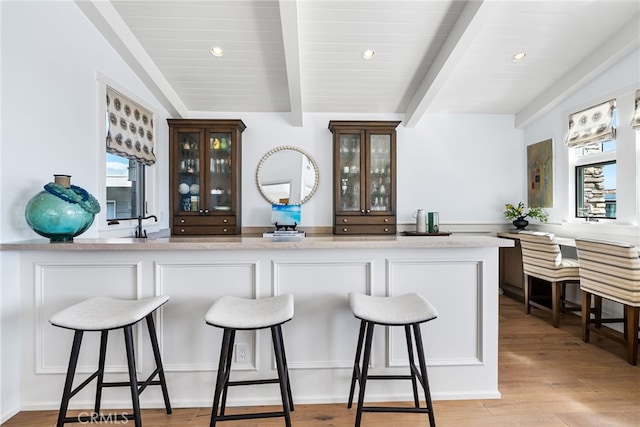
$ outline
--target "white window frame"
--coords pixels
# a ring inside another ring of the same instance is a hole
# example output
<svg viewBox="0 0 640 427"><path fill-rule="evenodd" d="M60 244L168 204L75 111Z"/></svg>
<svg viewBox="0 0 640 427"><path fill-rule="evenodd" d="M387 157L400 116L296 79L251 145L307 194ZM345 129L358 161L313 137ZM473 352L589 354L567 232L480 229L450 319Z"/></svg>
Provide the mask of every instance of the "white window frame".
<svg viewBox="0 0 640 427"><path fill-rule="evenodd" d="M576 199L576 176L575 169L578 165L604 162L614 160L616 164L616 219L601 218L592 225L601 227L605 224L630 225L637 226L640 221L640 178L637 174L640 170L640 133L631 128L630 124L635 104L635 91L640 86L639 82L618 90L610 92L599 97L572 107L563 111L563 135L565 139L568 132L568 118L571 114L612 99L616 100L617 119L616 142L616 151L580 157L575 155L573 150L565 147L567 158L567 203L564 217L566 222L581 224L586 222L584 218L578 218L575 211Z"/></svg>
<svg viewBox="0 0 640 427"><path fill-rule="evenodd" d="M98 125L98 157L97 161L98 189L96 196L100 204L103 208L96 216L99 237L133 237L137 226L137 220L118 220L118 224L108 225L106 205L106 143L105 139L107 126L105 110L106 106L106 86L110 87L127 97L152 113L154 124L157 124L157 113L155 108L103 74L97 71L96 76L98 87L97 121ZM145 167L145 215L156 214L158 202L157 175L157 165ZM145 223L145 229L149 231L157 231L159 227L157 222ZM154 141L157 141L157 126L154 126Z"/></svg>

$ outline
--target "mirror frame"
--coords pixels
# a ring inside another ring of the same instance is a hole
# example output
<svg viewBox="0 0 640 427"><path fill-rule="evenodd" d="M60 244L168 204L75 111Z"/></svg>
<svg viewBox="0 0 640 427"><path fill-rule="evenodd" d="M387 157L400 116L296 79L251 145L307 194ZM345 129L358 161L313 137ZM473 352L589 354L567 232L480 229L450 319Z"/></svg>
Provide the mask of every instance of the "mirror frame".
<svg viewBox="0 0 640 427"><path fill-rule="evenodd" d="M269 198L263 189L261 183L260 174L267 160L275 154L282 151L288 151L286 150L296 151L307 157L314 168L314 172L315 177L313 186L310 192L305 197L300 200L300 204L307 202L313 195L317 189L319 181L319 169L315 160L305 151L295 146L279 146L266 153L261 159L256 170L256 183L259 190L263 197L271 204L279 204L278 201L274 201Z"/></svg>

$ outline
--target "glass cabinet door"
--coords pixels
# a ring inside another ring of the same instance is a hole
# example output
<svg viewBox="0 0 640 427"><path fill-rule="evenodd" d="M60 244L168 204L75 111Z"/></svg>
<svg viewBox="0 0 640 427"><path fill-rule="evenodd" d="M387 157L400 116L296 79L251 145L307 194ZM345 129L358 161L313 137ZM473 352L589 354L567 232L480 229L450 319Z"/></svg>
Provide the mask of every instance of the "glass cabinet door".
<svg viewBox="0 0 640 427"><path fill-rule="evenodd" d="M208 209L211 211L230 211L232 207L232 137L231 133L209 132L209 186L210 200Z"/></svg>
<svg viewBox="0 0 640 427"><path fill-rule="evenodd" d="M178 162L178 200L180 200L178 210L183 211L192 211L196 212L200 210L200 167L200 134L196 132L194 133L180 133L178 151L179 155Z"/></svg>
<svg viewBox="0 0 640 427"><path fill-rule="evenodd" d="M362 209L361 190L362 180L361 167L362 163L361 158L361 152L362 140L360 134L341 134L339 142L339 168L340 184L338 204L338 208L342 211L346 212L355 211L360 212Z"/></svg>
<svg viewBox="0 0 640 427"><path fill-rule="evenodd" d="M388 134L371 134L368 156L369 173L370 179L368 183L367 196L367 209L374 211L387 211L391 209L391 192L392 188L391 181L391 136Z"/></svg>

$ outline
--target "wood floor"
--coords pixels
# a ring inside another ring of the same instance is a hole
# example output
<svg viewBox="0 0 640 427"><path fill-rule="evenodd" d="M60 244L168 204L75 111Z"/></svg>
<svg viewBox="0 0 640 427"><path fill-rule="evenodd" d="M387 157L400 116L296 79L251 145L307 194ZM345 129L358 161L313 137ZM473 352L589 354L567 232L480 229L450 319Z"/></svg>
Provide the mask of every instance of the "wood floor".
<svg viewBox="0 0 640 427"><path fill-rule="evenodd" d="M443 427L451 426L494 427L507 426L640 427L640 367L627 364L624 346L592 334L592 343L582 343L578 316L571 314L563 315L559 329L552 328L546 313L534 309L529 316L523 314L522 303L501 295L500 308L499 384L502 399L454 401L434 401L434 409L437 425ZM348 427L354 424L354 410L347 410L345 404L326 405L296 405L292 420L293 426L316 427ZM144 427L181 426L209 426L210 408L175 409L172 415L167 417L162 410L143 410ZM363 427L413 427L428 425L427 416L420 414L388 414L364 413ZM55 425L56 411L22 412L2 425L9 427L46 427ZM259 427L284 426L283 419L275 419L219 423L223 427Z"/></svg>

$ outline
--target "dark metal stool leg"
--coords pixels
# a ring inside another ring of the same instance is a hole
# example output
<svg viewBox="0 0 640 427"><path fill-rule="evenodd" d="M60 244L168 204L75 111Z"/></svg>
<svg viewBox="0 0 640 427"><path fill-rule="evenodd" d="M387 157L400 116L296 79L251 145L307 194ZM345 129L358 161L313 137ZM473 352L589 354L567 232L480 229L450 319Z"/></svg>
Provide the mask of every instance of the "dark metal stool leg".
<svg viewBox="0 0 640 427"><path fill-rule="evenodd" d="M429 422L431 427L435 427L436 425L429 385L423 344L421 335L420 324L414 324L413 329L417 350L421 373L421 382L425 395L426 404L428 411Z"/></svg>
<svg viewBox="0 0 640 427"><path fill-rule="evenodd" d="M69 402L71 395L72 388L80 350L83 333L84 332L76 329L74 336L66 378L57 423L57 427L63 427L64 425Z"/></svg>
<svg viewBox="0 0 640 427"><path fill-rule="evenodd" d="M404 327L408 353L410 374L411 378L413 394L414 398L414 404L416 408L420 407L417 385L416 377L414 369L415 369L415 362L412 343L411 329L409 325L405 325Z"/></svg>
<svg viewBox="0 0 640 427"><path fill-rule="evenodd" d="M366 321L361 321L357 346L352 377L351 382L350 390L347 407L351 410L353 400L356 382L358 380L359 385L360 371L360 363L363 344L365 335L366 325Z"/></svg>
<svg viewBox="0 0 640 427"><path fill-rule="evenodd" d="M101 332L100 350L99 355L98 371L96 389L96 394L94 408L94 413L99 414L100 412L101 400L103 385L104 373L106 356L106 352L108 336L108 331L105 330Z"/></svg>
<svg viewBox="0 0 640 427"><path fill-rule="evenodd" d="M148 330L155 360L157 373L159 379L165 405L166 414L172 414L172 409L170 403L163 366L159 349L155 327L152 312L146 317L147 321Z"/></svg>
<svg viewBox="0 0 640 427"><path fill-rule="evenodd" d="M366 335L362 365L360 378L359 379L359 393L357 411L356 416L355 427L360 427L362 415L368 371L374 328L375 324L371 322L366 322Z"/></svg>
<svg viewBox="0 0 640 427"><path fill-rule="evenodd" d="M283 363L285 376L286 377L287 393L288 394L290 411L292 412L295 410L293 400L292 394L289 374L284 343L283 337L280 324L279 326L278 326L280 330L279 335L279 345L281 349Z"/></svg>
<svg viewBox="0 0 640 427"><path fill-rule="evenodd" d="M280 325L276 325L271 327L272 338L278 375L280 389L285 422L286 427L291 427L290 410L290 404L291 398L288 383L288 375L285 368L282 344L282 334Z"/></svg>
<svg viewBox="0 0 640 427"><path fill-rule="evenodd" d="M226 363L225 372L224 385L222 393L222 398L220 408L220 416L224 416L225 414L227 399L229 383L231 368L233 357L234 346L235 340L236 330L232 329L230 331L230 341L228 345L228 353L226 357Z"/></svg>
<svg viewBox="0 0 640 427"><path fill-rule="evenodd" d="M132 326L128 325L123 328L124 333L128 367L130 387L132 400L134 420L134 425L138 427L142 426L140 409L138 384L135 363L135 356L133 339Z"/></svg>
<svg viewBox="0 0 640 427"><path fill-rule="evenodd" d="M231 339L231 330L227 329L224 329L219 362L218 373L216 383L212 408L212 412L210 424L210 427L215 427L218 414L218 408L223 387L228 374L225 370L227 363L227 359L230 358L230 348L229 344Z"/></svg>

